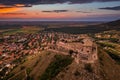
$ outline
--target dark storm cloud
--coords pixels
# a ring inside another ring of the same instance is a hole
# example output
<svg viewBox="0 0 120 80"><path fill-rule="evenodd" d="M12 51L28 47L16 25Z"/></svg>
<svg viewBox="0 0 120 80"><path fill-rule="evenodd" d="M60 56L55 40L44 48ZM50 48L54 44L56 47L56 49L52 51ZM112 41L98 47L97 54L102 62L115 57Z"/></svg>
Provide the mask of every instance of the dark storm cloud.
<svg viewBox="0 0 120 80"><path fill-rule="evenodd" d="M105 2L116 1L120 1L120 0L0 0L0 4L12 6L14 6L14 4L25 4L24 8L25 7L26 7L30 6L31 7L30 5L43 4L52 4L59 3L63 3L67 2L71 4L78 4L85 3L98 2Z"/></svg>
<svg viewBox="0 0 120 80"><path fill-rule="evenodd" d="M54 10L50 11L41 11L44 12L49 13L53 12L57 13L68 12L68 10Z"/></svg>
<svg viewBox="0 0 120 80"><path fill-rule="evenodd" d="M120 6L114 6L116 7L111 7L99 8L100 9L111 10L120 10Z"/></svg>

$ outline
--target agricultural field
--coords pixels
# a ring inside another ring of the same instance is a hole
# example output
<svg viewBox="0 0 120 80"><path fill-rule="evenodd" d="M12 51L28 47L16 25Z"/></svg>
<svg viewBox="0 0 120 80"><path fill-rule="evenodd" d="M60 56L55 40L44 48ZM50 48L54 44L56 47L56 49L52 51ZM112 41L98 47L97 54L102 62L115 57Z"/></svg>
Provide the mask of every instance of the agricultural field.
<svg viewBox="0 0 120 80"><path fill-rule="evenodd" d="M107 52L105 53L108 53L112 59L114 59L119 65L120 63L120 34L119 36L120 31L113 30L111 31L105 31L100 33L96 33L93 37L96 41L97 44L102 47L103 50Z"/></svg>
<svg viewBox="0 0 120 80"><path fill-rule="evenodd" d="M45 29L41 27L31 26L23 26L22 28L12 29L0 30L1 34L4 35L10 35L18 33L24 33L28 34L32 33L36 33L42 30L43 30Z"/></svg>

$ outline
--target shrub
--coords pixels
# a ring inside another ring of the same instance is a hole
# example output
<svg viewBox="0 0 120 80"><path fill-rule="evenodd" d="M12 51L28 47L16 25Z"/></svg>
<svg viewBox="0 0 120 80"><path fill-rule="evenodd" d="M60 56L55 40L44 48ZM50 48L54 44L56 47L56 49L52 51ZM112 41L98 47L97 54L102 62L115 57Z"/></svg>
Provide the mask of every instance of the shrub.
<svg viewBox="0 0 120 80"><path fill-rule="evenodd" d="M93 72L93 69L90 63L88 63L84 65L84 69L88 71L89 72Z"/></svg>
<svg viewBox="0 0 120 80"><path fill-rule="evenodd" d="M21 70L25 69L25 66L21 66L20 69Z"/></svg>
<svg viewBox="0 0 120 80"><path fill-rule="evenodd" d="M74 75L76 76L80 76L80 72L76 71L75 71Z"/></svg>
<svg viewBox="0 0 120 80"><path fill-rule="evenodd" d="M26 71L27 74L29 75L32 70L31 68L27 68Z"/></svg>
<svg viewBox="0 0 120 80"><path fill-rule="evenodd" d="M69 54L72 55L74 51L73 50L69 50Z"/></svg>

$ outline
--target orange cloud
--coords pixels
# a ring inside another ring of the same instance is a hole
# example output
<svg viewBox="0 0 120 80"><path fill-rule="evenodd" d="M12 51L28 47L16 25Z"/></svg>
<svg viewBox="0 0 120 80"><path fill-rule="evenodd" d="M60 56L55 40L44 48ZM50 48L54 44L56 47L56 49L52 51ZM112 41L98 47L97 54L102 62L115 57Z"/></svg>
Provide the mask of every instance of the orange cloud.
<svg viewBox="0 0 120 80"><path fill-rule="evenodd" d="M4 13L13 12L21 10L21 8L11 7L13 8L4 8L0 9L0 13Z"/></svg>
<svg viewBox="0 0 120 80"><path fill-rule="evenodd" d="M41 12L35 11L37 12L33 11L35 12L31 11L24 11L24 9L23 7L21 11L20 9L22 8L10 8L10 10L9 8L7 12L7 10L2 12L6 12L2 14L0 14L0 18L20 18L25 19L34 18L38 19L39 18L43 19L42 18L46 19L44 18L48 19L46 18L52 18L50 19L55 18L72 18L77 17L75 18L79 17L82 18L83 17L87 17L87 14L81 13L72 12L58 13L47 13ZM23 14L18 14L22 12L26 14L25 15ZM17 11L18 12L13 12L13 11ZM7 13L6 15L4 14Z"/></svg>
<svg viewBox="0 0 120 80"><path fill-rule="evenodd" d="M26 5L22 4L15 4L16 7L24 7Z"/></svg>
<svg viewBox="0 0 120 80"><path fill-rule="evenodd" d="M20 4L8 5L4 5L0 4L0 13L5 13L14 12L18 11L22 9L22 7L27 7L29 5Z"/></svg>

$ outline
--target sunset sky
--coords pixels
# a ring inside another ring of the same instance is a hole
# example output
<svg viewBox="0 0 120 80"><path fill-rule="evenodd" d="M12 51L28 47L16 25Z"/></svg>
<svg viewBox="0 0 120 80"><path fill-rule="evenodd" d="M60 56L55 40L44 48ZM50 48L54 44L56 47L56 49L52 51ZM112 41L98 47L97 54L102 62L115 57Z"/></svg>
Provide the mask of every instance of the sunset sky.
<svg viewBox="0 0 120 80"><path fill-rule="evenodd" d="M36 21L54 21L58 20L63 21L108 21L120 19L120 0L0 0L0 21L6 21L4 20L11 21L19 21L23 20Z"/></svg>

